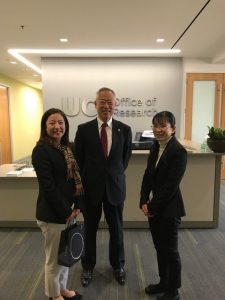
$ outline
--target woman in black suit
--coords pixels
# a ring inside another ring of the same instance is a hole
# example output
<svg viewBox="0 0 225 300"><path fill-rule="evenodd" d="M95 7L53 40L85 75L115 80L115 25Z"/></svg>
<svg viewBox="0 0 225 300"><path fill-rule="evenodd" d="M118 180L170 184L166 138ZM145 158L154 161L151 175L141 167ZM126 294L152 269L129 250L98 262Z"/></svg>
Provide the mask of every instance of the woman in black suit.
<svg viewBox="0 0 225 300"><path fill-rule="evenodd" d="M178 290L181 286L181 263L178 248L178 228L181 221L181 217L185 215L185 210L179 185L185 172L187 159L187 153L185 149L177 140L175 136L175 116L170 112L164 111L155 115L152 120L153 126L153 132L156 139L150 150L147 166L143 178L141 189L140 207L145 215L148 217L150 229L153 241L157 254L158 267L160 280L158 284L151 284L144 289L147 294L151 294L164 293L157 297L156 300L176 300L180 299Z"/></svg>
<svg viewBox="0 0 225 300"><path fill-rule="evenodd" d="M69 123L64 113L60 109L51 108L44 113L41 122L41 130L40 137L32 153L32 162L37 175L39 186L39 192L37 201L36 212L37 223L40 228L45 239L44 249L46 254L45 267L45 292L49 299L60 300L67 299L80 299L81 295L74 291L68 290L66 286L68 277L68 268L57 264L57 259L58 249L61 231L65 228L65 223L75 218L80 212L79 208L81 204L75 202L75 196L80 195L83 191L81 180L78 167L73 155L69 141Z"/></svg>

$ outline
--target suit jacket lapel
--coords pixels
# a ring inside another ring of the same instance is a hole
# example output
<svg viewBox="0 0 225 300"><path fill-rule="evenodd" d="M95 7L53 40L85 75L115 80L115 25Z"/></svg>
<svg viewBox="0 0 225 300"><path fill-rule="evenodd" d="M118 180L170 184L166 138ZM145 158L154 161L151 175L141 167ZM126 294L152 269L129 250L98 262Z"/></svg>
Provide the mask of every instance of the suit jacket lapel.
<svg viewBox="0 0 225 300"><path fill-rule="evenodd" d="M121 132L119 126L118 128L118 124L116 120L112 119L112 143L111 148L109 154L109 158L112 152L113 154L114 149L116 149L118 143L119 137L118 133L119 135Z"/></svg>
<svg viewBox="0 0 225 300"><path fill-rule="evenodd" d="M94 144L95 143L96 143L100 153L102 152L103 156L104 155L103 153L102 146L100 138L98 125L97 118L93 120L91 125L90 128L90 133L89 131L90 138Z"/></svg>
<svg viewBox="0 0 225 300"><path fill-rule="evenodd" d="M175 143L175 139L173 136L169 141L160 158L156 167L156 168L160 167L161 163L168 158L166 158L167 156L168 151L171 151L171 146L173 149L174 141Z"/></svg>
<svg viewBox="0 0 225 300"><path fill-rule="evenodd" d="M93 137L95 139L98 137L99 142L100 141L99 132L97 119L94 119L91 124L90 129L90 137Z"/></svg>

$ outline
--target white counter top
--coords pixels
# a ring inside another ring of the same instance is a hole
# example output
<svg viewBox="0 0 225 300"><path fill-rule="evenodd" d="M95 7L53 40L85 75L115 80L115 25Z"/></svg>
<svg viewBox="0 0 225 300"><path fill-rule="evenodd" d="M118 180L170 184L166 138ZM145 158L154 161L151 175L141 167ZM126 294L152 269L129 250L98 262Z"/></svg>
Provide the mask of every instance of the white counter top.
<svg viewBox="0 0 225 300"><path fill-rule="evenodd" d="M8 178L16 177L17 178L31 178L36 177L36 174L33 168L31 167L21 166L18 164L2 164L4 165L0 165L0 177L3 178L3 177ZM21 173L16 171L16 170L21 167ZM10 172L12 173L10 174L6 174Z"/></svg>
<svg viewBox="0 0 225 300"><path fill-rule="evenodd" d="M179 141L186 149L189 155L190 154L204 154L202 155L209 154L220 155L222 154L212 152L211 150L203 150L201 149L201 145L197 143L188 140L182 139L179 140ZM132 154L138 155L141 154L149 154L149 150L132 150Z"/></svg>
<svg viewBox="0 0 225 300"><path fill-rule="evenodd" d="M36 174L33 168L27 168L26 165L14 164L2 164L4 165L0 165L0 177L11 178L11 177L22 178L29 178L36 177ZM215 153L209 150L203 150L201 149L201 145L197 143L183 139L179 140L179 141L186 149L189 155L225 155L222 153ZM149 150L132 150L132 155L147 155L149 154ZM22 173L20 174L16 174L16 172L13 174L6 174L11 171L16 171L16 170L21 167Z"/></svg>

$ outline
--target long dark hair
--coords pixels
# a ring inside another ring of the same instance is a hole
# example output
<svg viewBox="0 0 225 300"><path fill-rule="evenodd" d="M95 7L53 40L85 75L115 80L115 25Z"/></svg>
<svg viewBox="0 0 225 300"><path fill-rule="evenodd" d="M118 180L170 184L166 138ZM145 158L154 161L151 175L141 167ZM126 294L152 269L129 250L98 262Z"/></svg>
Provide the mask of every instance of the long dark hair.
<svg viewBox="0 0 225 300"><path fill-rule="evenodd" d="M57 108L49 108L43 115L41 121L41 128L40 135L39 139L37 143L38 144L42 143L53 144L53 142L52 140L47 133L46 128L46 124L48 117L54 114L59 114L63 117L65 124L65 132L61 139L61 144L68 146L69 144L69 123L67 118L64 112L61 110Z"/></svg>

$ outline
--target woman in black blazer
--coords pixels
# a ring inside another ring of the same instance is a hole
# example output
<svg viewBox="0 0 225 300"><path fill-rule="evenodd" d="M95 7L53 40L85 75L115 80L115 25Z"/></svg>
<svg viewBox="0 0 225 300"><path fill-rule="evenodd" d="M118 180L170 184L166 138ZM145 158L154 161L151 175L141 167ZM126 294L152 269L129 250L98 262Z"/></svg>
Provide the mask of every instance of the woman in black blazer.
<svg viewBox="0 0 225 300"><path fill-rule="evenodd" d="M64 113L58 109L53 108L46 111L42 117L41 124L41 132L40 137L32 153L32 162L37 175L39 186L39 191L36 208L36 213L37 223L40 228L45 239L44 249L46 254L45 267L45 292L49 299L59 300L68 299L80 299L81 295L76 292L67 289L68 272L68 268L57 264L58 249L61 231L65 228L65 223L75 218L80 212L79 208L81 204L75 202L75 196L80 195L83 191L82 185L77 164L74 158L69 140L69 123Z"/></svg>
<svg viewBox="0 0 225 300"><path fill-rule="evenodd" d="M153 241L157 254L158 267L160 280L158 284L151 284L144 289L147 294L153 294L164 293L157 297L156 300L176 300L180 299L178 290L181 286L181 263L178 248L178 228L181 221L181 217L185 215L185 210L179 185L185 172L187 159L187 153L185 149L177 140L175 136L175 118L171 112L164 111L155 115L152 120L153 126L153 132L156 139L150 150L147 166L143 178L141 189L140 207L145 215L148 217L150 229Z"/></svg>

